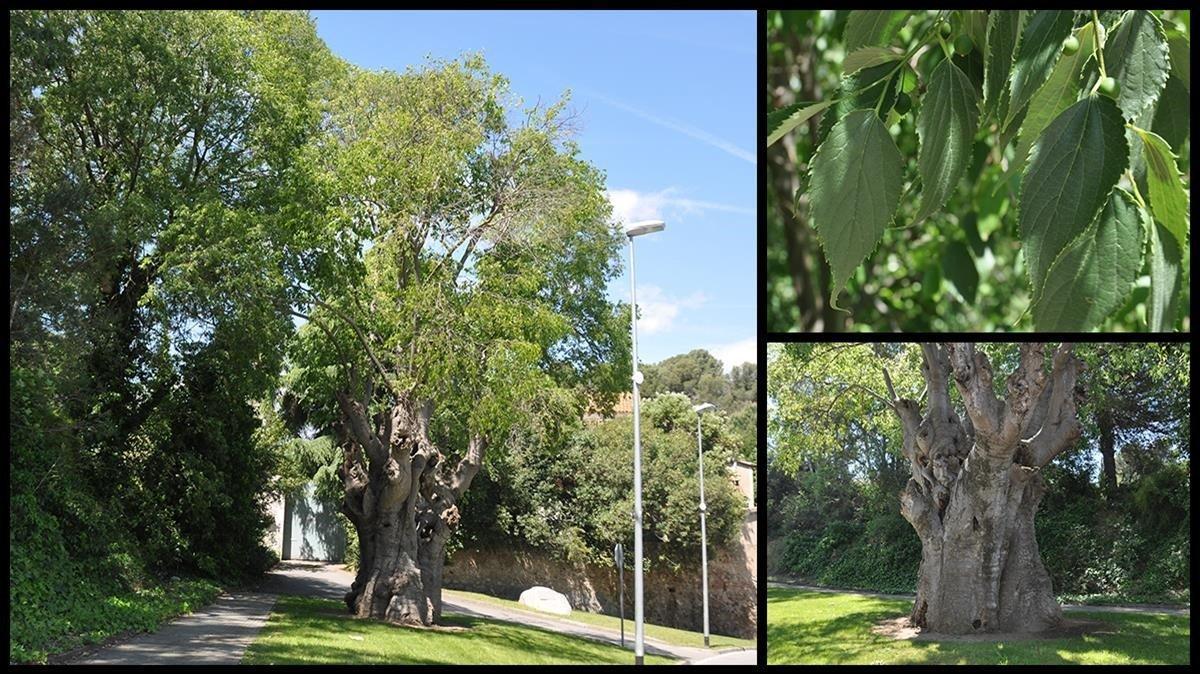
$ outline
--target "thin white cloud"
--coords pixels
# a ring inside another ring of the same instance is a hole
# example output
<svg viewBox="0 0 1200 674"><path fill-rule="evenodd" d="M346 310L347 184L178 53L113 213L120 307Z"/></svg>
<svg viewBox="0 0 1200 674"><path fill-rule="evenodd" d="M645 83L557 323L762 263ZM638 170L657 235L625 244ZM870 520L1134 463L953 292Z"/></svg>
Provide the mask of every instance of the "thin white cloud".
<svg viewBox="0 0 1200 674"><path fill-rule="evenodd" d="M754 152L746 150L727 140L688 124L658 116L591 90L580 90L585 93L617 108L655 124L685 135L721 150L735 157L753 164L757 164L757 157Z"/></svg>
<svg viewBox="0 0 1200 674"><path fill-rule="evenodd" d="M639 287L637 301L640 312L638 323L638 330L647 334L655 334L669 331L682 310L699 308L707 302L707 297L699 290L684 298L669 297L659 286L647 285Z"/></svg>
<svg viewBox="0 0 1200 674"><path fill-rule="evenodd" d="M751 216L755 215L754 209L675 196L677 189L667 188L659 191L643 192L631 189L613 189L607 191L607 196L613 208L613 219L617 222L628 223L640 220L653 219L664 219L686 214L702 214L707 211L716 211Z"/></svg>
<svg viewBox="0 0 1200 674"><path fill-rule="evenodd" d="M757 357L758 347L756 338L751 337L737 341L708 347L708 351L723 363L725 371L729 372L733 367L742 365L746 362L757 363Z"/></svg>

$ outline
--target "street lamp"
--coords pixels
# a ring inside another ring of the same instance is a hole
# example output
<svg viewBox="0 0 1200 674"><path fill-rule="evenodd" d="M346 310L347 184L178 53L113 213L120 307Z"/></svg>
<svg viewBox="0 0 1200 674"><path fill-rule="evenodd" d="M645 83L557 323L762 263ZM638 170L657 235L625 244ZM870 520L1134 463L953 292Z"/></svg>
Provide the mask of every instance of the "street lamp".
<svg viewBox="0 0 1200 674"><path fill-rule="evenodd" d="M665 222L658 220L649 220L631 223L625 230L629 243L629 258L631 289L632 358L633 365L632 394L634 449L634 511L635 533L634 544L635 566L634 584L635 614L635 665L644 665L643 581L642 508L639 387L643 379L642 374L638 368L637 345L637 319L634 238L641 235L662 231L665 227Z"/></svg>
<svg viewBox="0 0 1200 674"><path fill-rule="evenodd" d="M704 645L709 648L709 621L708 598L706 524L706 506L704 494L704 481L701 430L701 414L705 411L716 407L710 403L703 403L692 408L697 414L697 435L699 468L700 502L699 506L701 527L702 547L703 619Z"/></svg>

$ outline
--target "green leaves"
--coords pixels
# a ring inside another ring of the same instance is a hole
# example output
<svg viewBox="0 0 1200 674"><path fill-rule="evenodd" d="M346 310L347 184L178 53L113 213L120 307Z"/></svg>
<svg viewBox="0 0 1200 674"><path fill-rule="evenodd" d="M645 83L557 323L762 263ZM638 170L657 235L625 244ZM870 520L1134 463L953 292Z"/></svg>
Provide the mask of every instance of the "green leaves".
<svg viewBox="0 0 1200 674"><path fill-rule="evenodd" d="M1030 102L1028 112L1021 124L1018 142L1010 171L1019 171L1024 165L1034 141L1052 120L1079 99L1079 82L1083 67L1093 51L1095 39L1095 31L1092 23L1087 23L1076 32L1082 48L1073 55L1063 57L1057 62L1045 84L1036 92Z"/></svg>
<svg viewBox="0 0 1200 674"><path fill-rule="evenodd" d="M1038 10L1031 14L1022 33L1016 54L1011 78L1010 101L1003 128L1008 126L1037 90L1047 79L1055 62L1060 55L1063 41L1071 31L1073 13L1066 10Z"/></svg>
<svg viewBox="0 0 1200 674"><path fill-rule="evenodd" d="M1184 189L1181 176L1170 148L1162 138L1153 133L1140 129L1134 129L1142 140L1145 153L1150 205L1155 218L1173 235L1180 247L1186 246L1189 227L1188 195Z"/></svg>
<svg viewBox="0 0 1200 674"><path fill-rule="evenodd" d="M825 139L834 124L849 112L861 108L875 108L883 100L879 108L881 119L893 105L897 96L897 87L891 85L896 67L892 62L878 65L866 67L853 74L841 77L841 85L837 94L840 99L823 117L820 126L820 138Z"/></svg>
<svg viewBox="0 0 1200 674"><path fill-rule="evenodd" d="M834 99L816 103L798 103L785 107L773 112L768 115L768 133L767 146L771 145L798 126L836 102Z"/></svg>
<svg viewBox="0 0 1200 674"><path fill-rule="evenodd" d="M1104 58L1107 74L1117 80L1120 85L1116 99L1125 119L1134 119L1147 106L1155 101L1165 85L1170 69L1168 44L1160 22L1151 12L1144 10L1133 10L1127 14L1105 45Z"/></svg>
<svg viewBox="0 0 1200 674"><path fill-rule="evenodd" d="M984 81L984 110L987 115L995 114L1003 119L1005 112L1004 100L1008 92L1007 85L1020 28L1021 12L1016 10L996 10L991 12L987 19L985 72Z"/></svg>
<svg viewBox="0 0 1200 674"><path fill-rule="evenodd" d="M1151 282L1147 308L1148 330L1157 332L1170 330L1174 321L1182 274L1181 263L1182 259L1181 250L1169 233L1157 223L1150 223L1150 274Z"/></svg>
<svg viewBox="0 0 1200 674"><path fill-rule="evenodd" d="M848 54L843 63L843 75L850 75L866 67L874 66L899 60L903 55L893 50L882 47L865 47Z"/></svg>
<svg viewBox="0 0 1200 674"><path fill-rule="evenodd" d="M832 270L831 302L836 308L836 297L853 271L878 243L898 204L902 185L902 158L886 128L872 110L853 110L834 126L812 160L809 194L814 225Z"/></svg>
<svg viewBox="0 0 1200 674"><path fill-rule="evenodd" d="M978 127L978 101L973 86L965 74L949 60L943 60L933 72L917 124L920 139L918 167L923 186L921 207L913 224L918 224L941 208L953 192L970 161L972 140Z"/></svg>
<svg viewBox="0 0 1200 674"><path fill-rule="evenodd" d="M942 268L944 276L952 282L965 302L973 304L976 298L979 276L972 254L966 245L956 240L947 245L943 255Z"/></svg>
<svg viewBox="0 0 1200 674"><path fill-rule="evenodd" d="M844 32L845 48L849 51L865 46L873 46L885 44L891 40L903 25L910 13L905 11L863 10L856 10L851 12L847 20Z"/></svg>
<svg viewBox="0 0 1200 674"><path fill-rule="evenodd" d="M1146 272L1149 228L1160 227L1170 240L1156 242L1156 320L1169 325L1176 302L1185 302L1190 223L1187 143L1190 132L1190 46L1178 11L1122 11L998 10L914 13L911 35L893 12L853 12L845 31L847 43L836 102L825 104L817 148L795 164L808 168L808 181L799 181L811 207L805 212L833 272L816 280L793 278L789 290L811 307L803 327L826 323L828 305L811 299L825 295L836 303L850 276L876 296L871 303L859 301L854 323L886 322L889 311L903 316L902 329L939 329L970 324L986 330L1012 325L1013 315L983 317L981 306L970 307L965 318L925 318L918 309L953 288L972 305L975 297L1020 296L1026 278L1030 318L1037 329L1131 329L1153 293L1143 286L1129 293L1137 274ZM978 227L970 249L938 238L962 239L929 223L942 210L960 214L958 222ZM892 218L906 227L888 233L888 253L868 261ZM790 266L793 276L807 276L821 265ZM785 112L810 119L812 102ZM1107 94L1097 94L1101 78L1112 81ZM1022 268L1026 270L998 276L992 270ZM917 54L910 69L901 54ZM781 122L770 121L773 140ZM899 193L909 197L893 207ZM837 74L837 62L824 70ZM943 43L954 40L954 54ZM1016 224L1016 239L1006 223Z"/></svg>
<svg viewBox="0 0 1200 674"><path fill-rule="evenodd" d="M1095 329L1111 313L1119 307L1132 287L1141 265L1142 227L1139 208L1127 192L1117 189L1112 194L1100 215L1084 234L1070 244L1055 261L1048 272L1044 289L1032 309L1035 329L1048 331L1087 331Z"/></svg>
<svg viewBox="0 0 1200 674"><path fill-rule="evenodd" d="M1172 36L1168 41L1171 71L1171 76L1177 77L1186 89L1190 91L1190 42L1185 36Z"/></svg>
<svg viewBox="0 0 1200 674"><path fill-rule="evenodd" d="M1128 151L1121 114L1111 99L1093 95L1071 106L1052 122L1034 144L1029 164L1022 181L1019 229L1028 264L1035 304L1039 298L1049 267L1069 243L1082 234L1095 217L1127 165Z"/></svg>

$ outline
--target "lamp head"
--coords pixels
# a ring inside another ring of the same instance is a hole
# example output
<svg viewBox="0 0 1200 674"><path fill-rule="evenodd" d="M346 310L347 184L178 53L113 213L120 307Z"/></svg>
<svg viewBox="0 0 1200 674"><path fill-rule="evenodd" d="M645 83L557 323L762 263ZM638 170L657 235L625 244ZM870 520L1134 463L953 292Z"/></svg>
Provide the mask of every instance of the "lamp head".
<svg viewBox="0 0 1200 674"><path fill-rule="evenodd" d="M645 220L632 223L625 227L625 233L629 238L660 231L665 230L665 222L660 220Z"/></svg>
<svg viewBox="0 0 1200 674"><path fill-rule="evenodd" d="M715 405L708 403L704 403L697 405L693 406L693 410L698 414L699 414L709 409L715 409Z"/></svg>

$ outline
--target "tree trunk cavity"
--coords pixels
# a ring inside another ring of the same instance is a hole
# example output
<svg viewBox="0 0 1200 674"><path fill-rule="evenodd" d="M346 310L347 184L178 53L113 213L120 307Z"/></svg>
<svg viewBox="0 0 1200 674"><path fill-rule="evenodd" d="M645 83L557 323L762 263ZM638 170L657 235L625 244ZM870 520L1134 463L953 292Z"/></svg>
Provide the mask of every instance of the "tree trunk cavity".
<svg viewBox="0 0 1200 674"><path fill-rule="evenodd" d="M970 344L924 344L922 370L930 400L924 411L917 400L897 397L885 372L893 408L903 427L903 450L913 474L900 496L902 512L923 542L917 596L909 618L914 625L932 633L963 634L982 632L1040 632L1059 625L1063 617L1037 546L1034 519L1045 488L1040 469L1081 435L1076 415L1076 379L1081 366L1068 343L1057 347L1048 373L1044 345L1021 344L1019 363L1007 380L1005 398L996 397L991 366L986 356ZM961 418L950 402L950 380L961 395L966 413Z"/></svg>
<svg viewBox="0 0 1200 674"><path fill-rule="evenodd" d="M485 444L482 438L472 437L462 459L454 466L429 439L428 427L432 406L401 397L387 412L369 416L366 404L340 392L337 398L344 422L342 432L343 462L339 472L346 490L341 510L353 524L359 540L360 560L355 580L344 598L348 609L356 616L415 626L433 625L440 620L442 576L446 543L460 523L457 502L481 466Z"/></svg>

